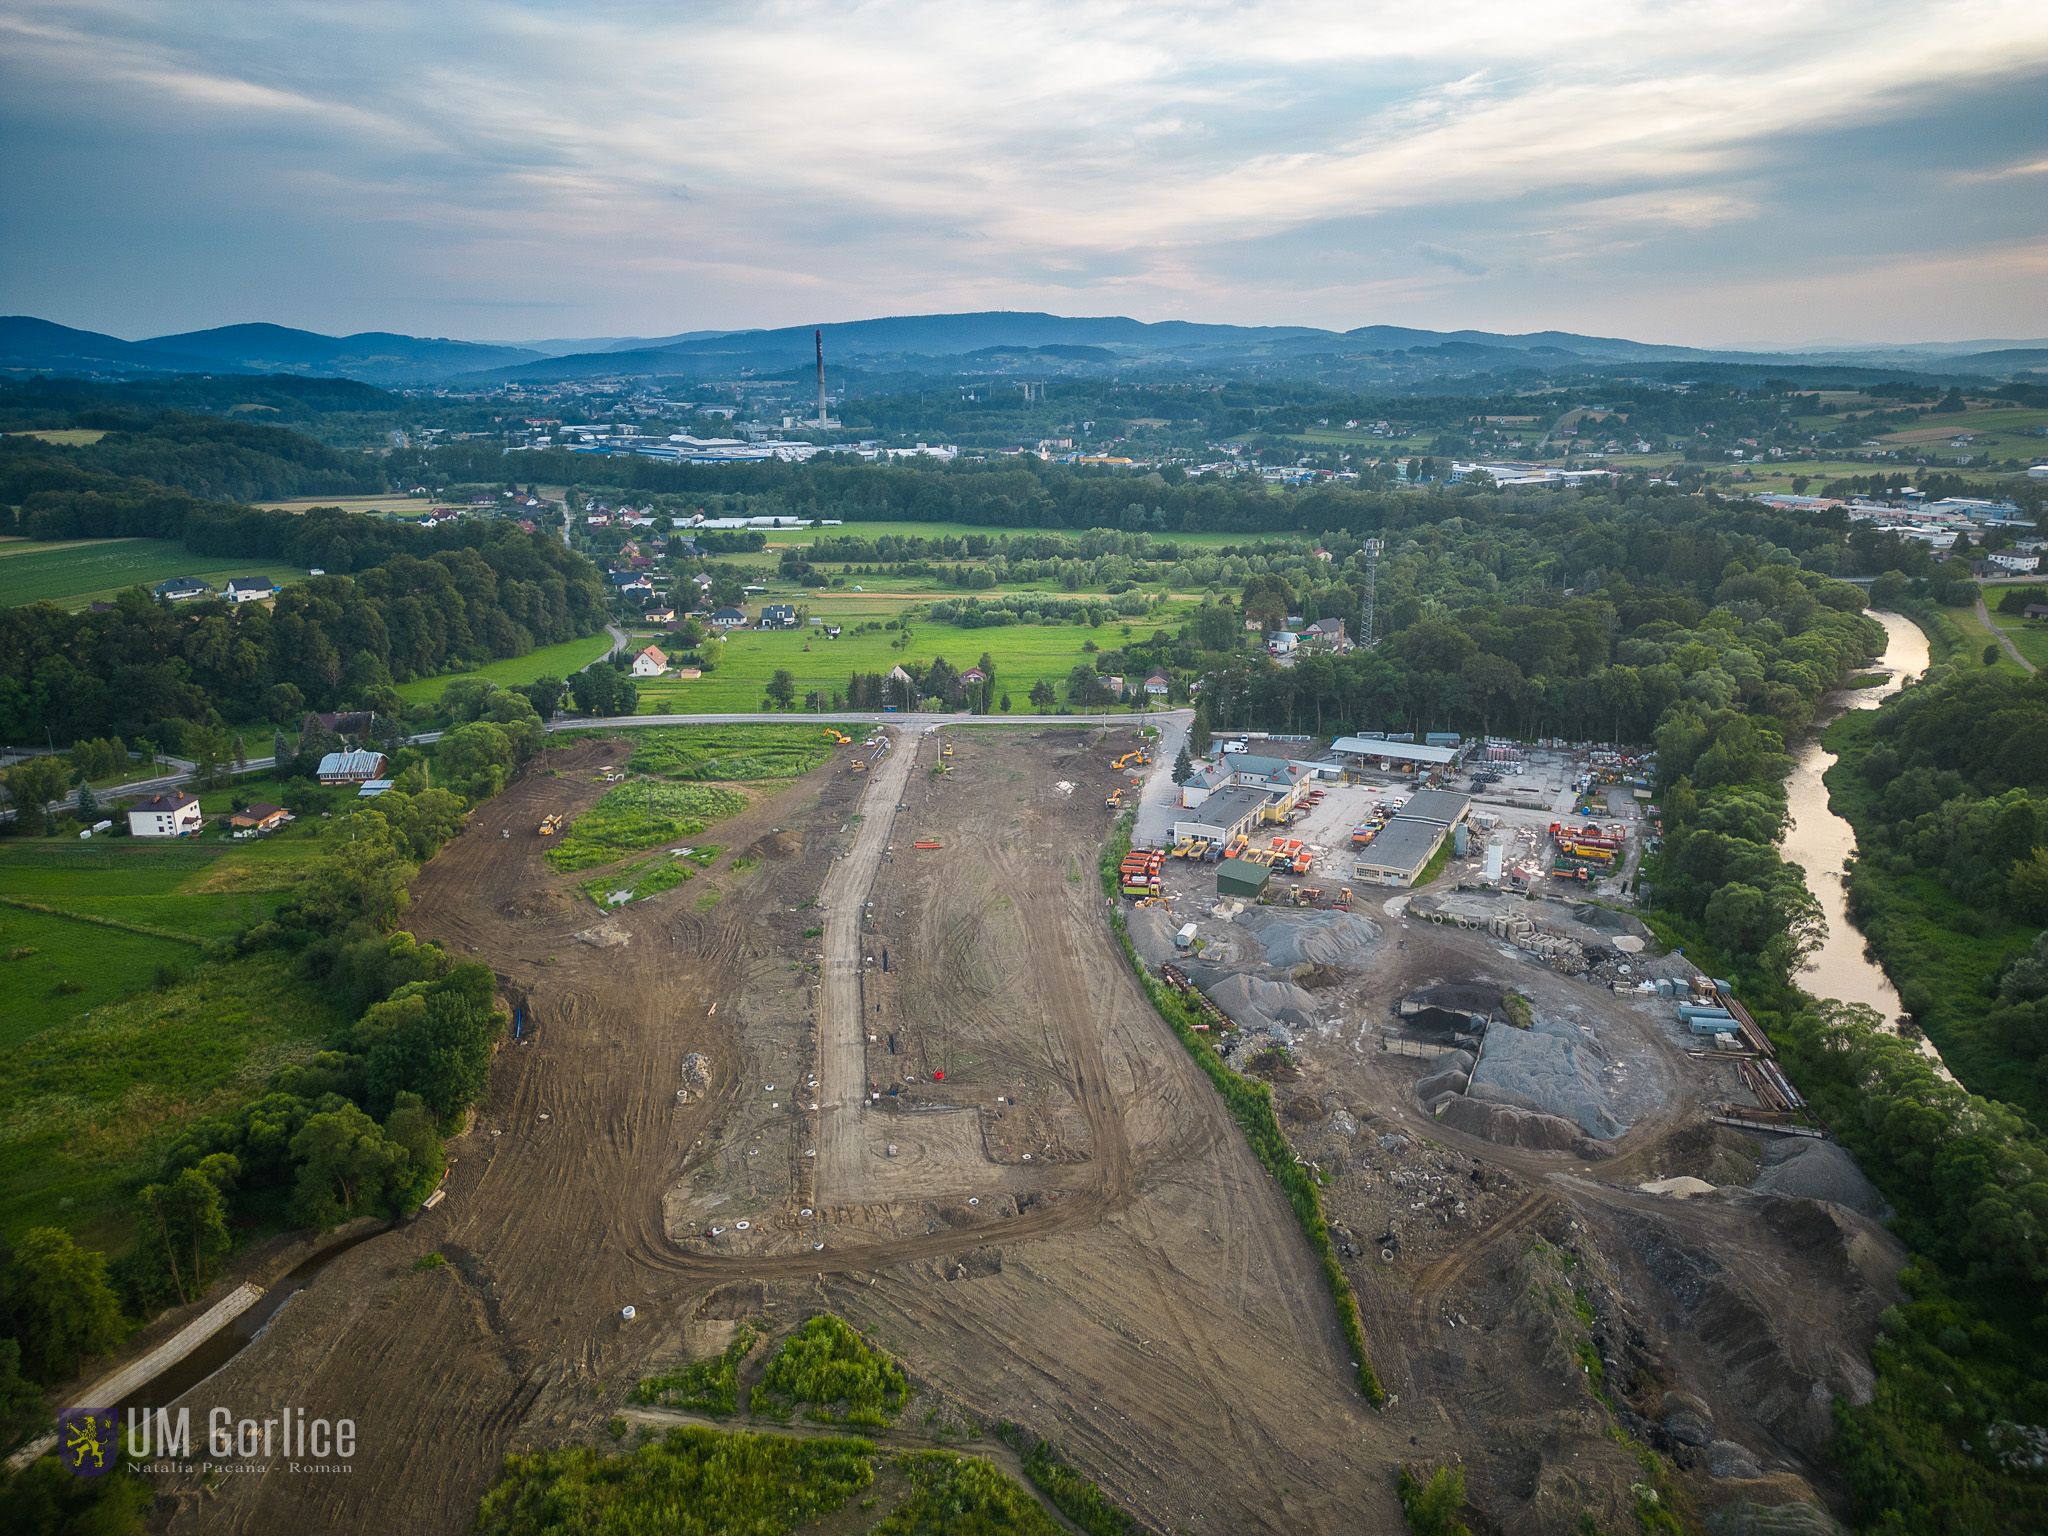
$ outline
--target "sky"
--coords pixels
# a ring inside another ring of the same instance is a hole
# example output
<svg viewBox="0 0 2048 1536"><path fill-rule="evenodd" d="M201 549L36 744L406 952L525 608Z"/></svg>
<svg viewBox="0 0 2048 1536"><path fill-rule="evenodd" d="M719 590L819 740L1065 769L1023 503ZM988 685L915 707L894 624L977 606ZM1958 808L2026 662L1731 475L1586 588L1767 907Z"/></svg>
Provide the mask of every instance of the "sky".
<svg viewBox="0 0 2048 1536"><path fill-rule="evenodd" d="M1429 0L1429 4L985 0L692 4L206 0L0 0L0 308L132 338L241 321L488 339L625 336L986 308L1265 324L1569 330L1685 344L1756 347L2048 336L2048 10L2042 0Z"/></svg>

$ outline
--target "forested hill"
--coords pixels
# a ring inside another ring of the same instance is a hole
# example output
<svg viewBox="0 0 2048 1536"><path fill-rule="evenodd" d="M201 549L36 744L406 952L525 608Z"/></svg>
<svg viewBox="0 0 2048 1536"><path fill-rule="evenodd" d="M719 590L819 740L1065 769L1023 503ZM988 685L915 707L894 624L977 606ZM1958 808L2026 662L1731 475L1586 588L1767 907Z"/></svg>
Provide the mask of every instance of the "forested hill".
<svg viewBox="0 0 2048 1536"><path fill-rule="evenodd" d="M387 486L387 466L365 454L345 452L287 428L173 411L147 414L107 413L104 437L79 446L57 446L26 436L0 437L0 504L19 505L36 492L110 490L110 477L126 477L200 497L228 501L377 492Z"/></svg>

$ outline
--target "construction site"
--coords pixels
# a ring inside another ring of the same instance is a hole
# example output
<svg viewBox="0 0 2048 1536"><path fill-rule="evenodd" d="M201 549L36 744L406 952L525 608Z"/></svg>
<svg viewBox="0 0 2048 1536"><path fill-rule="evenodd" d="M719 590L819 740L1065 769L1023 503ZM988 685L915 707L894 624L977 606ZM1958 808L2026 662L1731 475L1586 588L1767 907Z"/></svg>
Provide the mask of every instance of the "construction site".
<svg viewBox="0 0 2048 1536"><path fill-rule="evenodd" d="M1219 848L1169 834L1102 875L1102 847L1133 809L1141 825L1236 807L1173 805L1169 750L1098 728L879 729L720 827L724 851L685 886L601 911L541 855L599 796L622 742L568 745L488 803L415 885L415 931L492 967L520 1021L433 1209L342 1254L243 1352L184 1399L195 1412L281 1400L364 1426L352 1475L177 1484L173 1531L466 1530L506 1452L602 1439L637 1379L721 1348L738 1320L836 1311L906 1365L920 1388L981 1425L1009 1419L1044 1439L1153 1531L1397 1531L1396 1469L1462 1460L1471 1503L1500 1531L1628 1529L1646 1473L1629 1440L1669 1457L1673 1496L1702 1514L1772 1510L1773 1529L1826 1531L1828 1400L1869 1393L1868 1349L1901 1259L1854 1164L1810 1124L1737 999L1654 946L1626 913L1518 888L1509 869L1575 857L1627 866L1654 827L1625 783L1570 782L1528 806L1390 775L1315 776L1269 821L1270 789ZM1268 1085L1294 1155L1314 1171L1386 1404L1363 1398L1316 1251L1201 1066L1152 1007L1109 921L1118 912L1145 969L1198 1003L1204 1048ZM1416 888L1359 879L1354 830L1409 809L1445 860ZM1610 861L1563 851L1622 828ZM1569 894L1547 868L1530 885Z"/></svg>

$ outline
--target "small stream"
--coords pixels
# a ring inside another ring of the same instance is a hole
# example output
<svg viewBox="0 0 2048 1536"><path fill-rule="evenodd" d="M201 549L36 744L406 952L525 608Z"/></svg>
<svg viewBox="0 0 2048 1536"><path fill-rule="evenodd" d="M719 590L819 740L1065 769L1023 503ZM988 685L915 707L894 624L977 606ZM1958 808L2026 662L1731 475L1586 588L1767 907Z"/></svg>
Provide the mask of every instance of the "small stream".
<svg viewBox="0 0 2048 1536"><path fill-rule="evenodd" d="M1887 649L1873 666L1889 674L1881 686L1837 690L1823 699L1814 730L1798 753L1786 784L1791 819L1780 848L1784 859L1802 868L1808 888L1818 900L1826 919L1826 936L1797 977L1802 988L1817 997L1867 1005L1879 1013L1886 1028L1896 1033L1902 1009L1898 994L1880 967L1865 955L1865 941L1847 914L1844 867L1856 850L1853 828L1831 808L1823 776L1838 759L1820 743L1819 728L1848 710L1874 709L1926 672L1931 657L1924 632L1900 614L1874 610L1870 613L1887 631ZM1939 1064L1939 1052L1923 1038L1917 1041L1924 1054Z"/></svg>
<svg viewBox="0 0 2048 1536"><path fill-rule="evenodd" d="M389 1228L380 1226L334 1245L310 1257L266 1289L259 1300L189 1354L122 1398L122 1407L147 1408L167 1407L216 1372L260 1336L279 1311L333 1261L364 1241L384 1234Z"/></svg>

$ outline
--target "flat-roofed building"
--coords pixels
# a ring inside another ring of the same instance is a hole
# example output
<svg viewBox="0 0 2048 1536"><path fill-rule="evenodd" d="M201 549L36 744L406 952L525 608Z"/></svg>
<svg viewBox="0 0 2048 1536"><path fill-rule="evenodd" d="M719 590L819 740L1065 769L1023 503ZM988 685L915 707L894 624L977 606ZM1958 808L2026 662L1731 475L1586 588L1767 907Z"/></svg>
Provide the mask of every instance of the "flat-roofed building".
<svg viewBox="0 0 2048 1536"><path fill-rule="evenodd" d="M1211 793L1199 807L1186 811L1173 822L1174 841L1190 838L1204 838L1216 843L1225 843L1256 826L1271 797L1265 791L1242 786L1237 786Z"/></svg>

